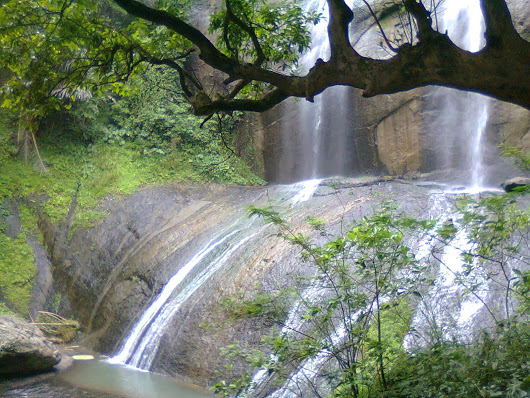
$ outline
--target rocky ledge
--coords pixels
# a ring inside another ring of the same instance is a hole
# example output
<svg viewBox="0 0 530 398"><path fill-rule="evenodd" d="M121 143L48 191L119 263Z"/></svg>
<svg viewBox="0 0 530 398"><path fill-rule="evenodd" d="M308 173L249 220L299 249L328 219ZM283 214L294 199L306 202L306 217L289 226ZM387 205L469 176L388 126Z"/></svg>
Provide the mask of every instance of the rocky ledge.
<svg viewBox="0 0 530 398"><path fill-rule="evenodd" d="M60 360L61 356L59 352L52 343L48 341L39 329L23 320L12 316L0 316L0 376L12 376L33 374L51 371Z"/></svg>
<svg viewBox="0 0 530 398"><path fill-rule="evenodd" d="M511 192L517 189L518 188L524 188L530 186L530 178L526 177L515 177L504 182L502 186L505 191L507 192Z"/></svg>

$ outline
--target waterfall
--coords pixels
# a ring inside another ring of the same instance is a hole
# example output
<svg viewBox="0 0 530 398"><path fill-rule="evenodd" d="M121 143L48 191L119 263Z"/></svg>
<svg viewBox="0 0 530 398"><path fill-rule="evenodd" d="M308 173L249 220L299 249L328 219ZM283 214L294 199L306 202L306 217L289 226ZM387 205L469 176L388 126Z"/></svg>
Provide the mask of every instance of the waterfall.
<svg viewBox="0 0 530 398"><path fill-rule="evenodd" d="M155 359L161 339L169 322L182 306L211 276L225 265L233 256L236 252L242 248L261 231L250 232L257 218L253 218L241 227L241 220L235 223L208 241L187 263L180 267L164 286L161 291L141 316L122 345L118 353L108 360L112 363L130 365L140 369L149 370ZM311 180L286 187L291 195L289 201L292 206L309 200L319 185L321 180Z"/></svg>
<svg viewBox="0 0 530 398"><path fill-rule="evenodd" d="M437 115L431 124L439 140L437 146L440 152L438 167L445 169L457 169L469 192L475 193L483 189L487 183L487 171L484 154L486 144L485 137L488 124L489 108L489 99L484 95L453 90L445 88L436 89L433 101L437 111ZM451 40L462 49L472 52L479 52L485 44L484 34L485 26L479 0L446 0L443 4L444 8L441 20L441 31L447 32Z"/></svg>
<svg viewBox="0 0 530 398"><path fill-rule="evenodd" d="M321 147L320 139L323 133L323 105L322 96L317 96L313 105L306 100L300 104L300 113L302 118L301 122L303 126L301 130L303 160L302 172L303 178L315 178L319 176L319 167ZM318 12L322 12L322 21L314 26L311 31L312 43L311 50L302 56L300 60L301 65L306 72L314 63L319 58L325 60L329 57L329 43L327 37L327 25L324 21L329 18L329 13L326 1L320 0L311 0L306 6L306 12L314 9Z"/></svg>
<svg viewBox="0 0 530 398"><path fill-rule="evenodd" d="M456 235L444 248L438 261L440 265L433 286L418 304L408 333L403 342L403 346L407 349L425 346L437 342L433 340L440 339L446 341L454 339L465 341L472 337L473 320L484 307L484 303L487 298L487 284L486 279L479 267L472 267L472 272L466 272L464 260L461 253L471 250L472 246L467 229L460 229ZM418 250L416 257L419 261L428 262L432 252L436 250L436 242L431 239L422 243L421 247L423 256L419 256L420 250ZM473 279L475 284L486 288L469 295L458 279L465 272L467 281ZM452 212L446 200L445 208L436 225L436 229L449 220L456 221L461 217ZM446 311L450 307L451 311Z"/></svg>
<svg viewBox="0 0 530 398"><path fill-rule="evenodd" d="M303 391L310 389L319 389L319 396L327 396L330 392L328 386L321 383L313 383L321 368L331 356L330 351L324 349L303 363L301 367L288 380L282 387L270 395L270 398L289 398L296 394L303 396ZM333 346L341 344L344 340L348 331L344 326L340 326L330 338L329 345ZM355 322L362 314L365 310L359 310L349 317L349 322ZM381 303L385 302L382 298Z"/></svg>
<svg viewBox="0 0 530 398"><path fill-rule="evenodd" d="M455 212L453 206L454 199L450 193L434 193L430 193L430 202L427 207L427 217L436 221L435 227L420 238L411 237L409 245L414 251L416 260L426 266L431 262L434 253L439 253L438 268L433 283L418 304L410 326L410 332L404 337L403 345L406 350L425 346L434 342L431 338L438 338L446 341L456 339L460 341L469 341L473 336L472 332L475 320L484 309L488 296L489 284L486 275L488 271L473 262L473 266L468 269L462 253L473 249L467 229L459 229L455 237L449 242L442 244L435 236L435 231L446 223L451 222L458 223L462 215ZM285 398L295 396L324 396L328 393L325 378L321 379L319 375L326 366L331 366L329 362L329 352L324 350L300 364L281 387L267 397L272 398ZM322 298L323 290L319 278L302 292L301 299L295 302L288 314L281 335L285 336L304 329L302 316L309 306ZM251 395L271 377L263 368L254 375L248 394ZM330 344L340 344L346 336L344 326L338 326L331 338ZM355 312L352 316L351 321L355 320L366 309ZM273 363L278 359L272 354L268 362ZM481 286L480 290L472 289L472 285ZM465 283L460 281L461 275L465 275ZM381 297L381 303L389 300L385 297Z"/></svg>
<svg viewBox="0 0 530 398"><path fill-rule="evenodd" d="M169 280L160 293L143 314L135 326L118 353L109 360L111 363L126 364L142 369L149 370L155 358L159 343L166 326L170 319L190 296L242 246L256 234L241 238L240 233L245 229L237 229L229 228L228 231L210 240L206 245L175 273L173 277ZM202 264L203 266L196 275L186 278ZM180 291L175 296L170 298L179 287Z"/></svg>
<svg viewBox="0 0 530 398"><path fill-rule="evenodd" d="M300 300L296 301L288 314L280 333L281 336L287 336L295 331L299 331L304 321L303 320L302 315L306 312L305 304L314 302L322 297L323 289L323 283L317 278L317 282L312 284L302 292ZM240 397L250 395L264 383L267 375L267 369L259 369L253 376L248 391ZM278 358L274 353L269 356L269 363L276 363Z"/></svg>
<svg viewBox="0 0 530 398"><path fill-rule="evenodd" d="M322 180L320 179L313 179L305 181L295 185L294 187L299 189L299 191L291 200L291 204L296 204L304 202L310 199L313 194L320 184Z"/></svg>
<svg viewBox="0 0 530 398"><path fill-rule="evenodd" d="M313 103L305 100L296 101L287 112L294 115L290 120L284 122L283 130L289 132L281 134L282 144L282 154L279 167L282 172L282 179L293 181L320 178L328 176L346 175L351 174L352 156L353 150L351 142L348 138L352 128L349 118L348 87L332 87L315 97ZM322 20L311 28L312 45L310 50L301 56L299 63L303 73L307 73L317 59L328 60L330 54L327 27L329 16L326 0L309 0L305 6L305 11L314 11L322 13Z"/></svg>

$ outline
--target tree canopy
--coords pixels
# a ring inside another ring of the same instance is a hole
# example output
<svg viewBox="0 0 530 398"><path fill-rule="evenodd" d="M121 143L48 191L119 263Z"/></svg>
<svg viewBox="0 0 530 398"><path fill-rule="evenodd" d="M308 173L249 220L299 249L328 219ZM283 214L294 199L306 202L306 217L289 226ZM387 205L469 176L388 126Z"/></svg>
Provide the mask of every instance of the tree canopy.
<svg viewBox="0 0 530 398"><path fill-rule="evenodd" d="M530 108L530 43L522 38L515 29L505 0L480 0L486 26L484 48L476 53L465 51L454 44L446 34L439 31L434 16L434 2L403 0L394 11L406 14L410 24L409 40L395 45L384 39L394 55L387 59L375 59L360 55L351 45L349 35L350 25L356 22L352 9L342 0L328 0L330 15L326 20L318 14L305 12L296 1L267 2L262 0L225 0L220 10L211 16L209 31L204 33L192 24L188 15L189 4L182 0L137 1L133 0L6 0L0 8L0 61L10 69L8 81L3 90L3 106L31 113L30 120L62 105L69 106L69 101L100 93L109 88L122 95L127 89L126 81L149 65L165 65L177 71L183 91L197 115L210 115L216 112L247 111L266 111L291 96L311 100L329 86L342 85L362 89L365 97L397 92L428 85L438 85L478 92ZM298 56L310 47L310 23L327 23L330 48L330 60L317 59L313 67L303 76L297 67ZM196 74L187 61L195 55L219 73L221 79L213 74ZM364 2L376 20L381 17Z"/></svg>

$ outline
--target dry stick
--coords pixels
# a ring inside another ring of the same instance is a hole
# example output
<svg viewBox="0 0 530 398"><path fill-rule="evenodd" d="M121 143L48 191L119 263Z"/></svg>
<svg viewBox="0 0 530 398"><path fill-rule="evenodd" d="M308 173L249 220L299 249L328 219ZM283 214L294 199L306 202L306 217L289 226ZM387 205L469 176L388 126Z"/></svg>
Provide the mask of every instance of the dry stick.
<svg viewBox="0 0 530 398"><path fill-rule="evenodd" d="M366 5L375 21L383 37L383 38L387 45L392 51L396 52L399 50L393 46L388 39L379 21L379 20L369 4L366 0L362 0L365 5Z"/></svg>
<svg viewBox="0 0 530 398"><path fill-rule="evenodd" d="M40 164L42 171L46 171L46 167L40 155L40 154L36 140L34 133L31 133L31 135L38 160Z"/></svg>

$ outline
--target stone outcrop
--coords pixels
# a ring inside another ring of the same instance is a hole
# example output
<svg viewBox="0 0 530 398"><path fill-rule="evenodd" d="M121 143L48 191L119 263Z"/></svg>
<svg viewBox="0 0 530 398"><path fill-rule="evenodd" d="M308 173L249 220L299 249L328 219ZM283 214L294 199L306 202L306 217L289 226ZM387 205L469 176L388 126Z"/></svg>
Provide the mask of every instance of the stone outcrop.
<svg viewBox="0 0 530 398"><path fill-rule="evenodd" d="M2 316L0 319L0 375L24 375L51 371L55 365L59 363L61 357L58 351L51 342L48 341L37 327L13 316Z"/></svg>
<svg viewBox="0 0 530 398"><path fill-rule="evenodd" d="M530 187L530 178L526 177L515 177L504 182L502 186L503 186L503 189L507 192L511 192L517 189L517 188L521 188Z"/></svg>

